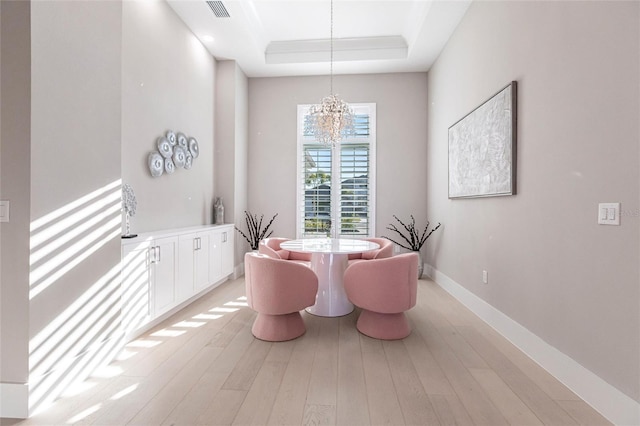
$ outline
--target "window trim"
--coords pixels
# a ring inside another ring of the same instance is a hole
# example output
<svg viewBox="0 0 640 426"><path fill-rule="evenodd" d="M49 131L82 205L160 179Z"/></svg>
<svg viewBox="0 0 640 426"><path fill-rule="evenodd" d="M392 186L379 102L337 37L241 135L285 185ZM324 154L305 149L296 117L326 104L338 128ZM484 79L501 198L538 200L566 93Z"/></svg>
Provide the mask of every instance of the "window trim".
<svg viewBox="0 0 640 426"><path fill-rule="evenodd" d="M369 235L363 238L371 238L376 236L376 225L377 159L376 153L377 137L377 126L376 103L355 103L350 105L356 115L359 111L366 112L369 116L370 125L367 140L369 147L369 206L368 225ZM304 212L305 197L304 199L305 189L301 178L304 173L302 157L305 143L315 143L313 137L304 137L304 118L312 104L299 104L297 108L297 139L296 162L296 238L303 238L303 231L304 227L302 210ZM348 144L350 140L356 143L360 141L352 137L346 137L332 149L331 164L332 169L331 176L331 187L334 188L334 175L340 185L340 174L341 166L340 161L341 155L333 155L336 151L340 152L343 143ZM334 217L334 206L340 206L341 190L331 191L331 217ZM339 230L332 219L331 236L335 238ZM339 209L335 214L340 214ZM335 169L339 173L334 173Z"/></svg>

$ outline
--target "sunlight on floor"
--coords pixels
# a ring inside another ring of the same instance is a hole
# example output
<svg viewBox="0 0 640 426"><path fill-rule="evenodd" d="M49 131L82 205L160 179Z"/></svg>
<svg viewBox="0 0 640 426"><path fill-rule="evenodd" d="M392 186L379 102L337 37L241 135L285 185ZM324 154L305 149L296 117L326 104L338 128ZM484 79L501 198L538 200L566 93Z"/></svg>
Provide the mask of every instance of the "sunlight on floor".
<svg viewBox="0 0 640 426"><path fill-rule="evenodd" d="M95 405L84 410L68 420L66 423L69 424L74 424L78 422L92 414L96 412L101 408L102 405L103 404L99 403Z"/></svg>
<svg viewBox="0 0 640 426"><path fill-rule="evenodd" d="M113 395L110 399L114 401L115 401L133 392L137 389L139 385L138 384L134 384L120 391Z"/></svg>
<svg viewBox="0 0 640 426"><path fill-rule="evenodd" d="M65 424L91 423L115 401L123 400L141 390L141 381L131 384L130 380L110 396L100 403L96 403L96 399L82 395L86 393L99 392L100 387L104 389L111 380L127 375L128 366L136 366L136 359L143 359L153 351L157 350L163 343L176 338L189 339L188 334L195 330L206 326L210 322L219 320L225 316L237 312L243 307L247 306L246 297L242 296L210 308L206 308L203 312L172 322L168 325L149 332L136 339L125 344L110 364L98 369L88 378L82 382L69 386L57 402L64 404L65 400L76 398L87 400L85 404L78 403L74 413L67 418ZM48 339L42 336L35 341L41 345L46 343ZM46 412L44 408L39 414Z"/></svg>

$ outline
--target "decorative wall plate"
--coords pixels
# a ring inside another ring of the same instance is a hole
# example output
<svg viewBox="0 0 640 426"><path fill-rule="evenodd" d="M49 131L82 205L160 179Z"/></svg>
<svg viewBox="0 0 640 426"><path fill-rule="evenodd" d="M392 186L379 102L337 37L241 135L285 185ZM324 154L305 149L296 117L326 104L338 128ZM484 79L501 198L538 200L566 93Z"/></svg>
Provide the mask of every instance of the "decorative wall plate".
<svg viewBox="0 0 640 426"><path fill-rule="evenodd" d="M164 167L167 174L172 174L175 170L175 166L171 158L165 158L164 161Z"/></svg>
<svg viewBox="0 0 640 426"><path fill-rule="evenodd" d="M189 151L192 155L194 159L199 157L199 146L197 140L192 137L188 139Z"/></svg>
<svg viewBox="0 0 640 426"><path fill-rule="evenodd" d="M186 153L184 149L180 146L176 146L174 150L173 160L175 167L179 168L184 167L186 160Z"/></svg>
<svg viewBox="0 0 640 426"><path fill-rule="evenodd" d="M186 152L184 168L188 170L189 169L192 167L193 161L193 157L190 152Z"/></svg>
<svg viewBox="0 0 640 426"><path fill-rule="evenodd" d="M158 152L154 151L149 154L148 159L148 166L152 177L158 177L162 175L164 170L164 160L162 156Z"/></svg>
<svg viewBox="0 0 640 426"><path fill-rule="evenodd" d="M169 129L166 133L166 138L169 142L172 147L176 145L177 144L177 140L176 136L174 132L170 130Z"/></svg>
<svg viewBox="0 0 640 426"><path fill-rule="evenodd" d="M182 133L180 132L178 133L177 134L177 145L183 147L184 150L188 149L187 140L186 136Z"/></svg>
<svg viewBox="0 0 640 426"><path fill-rule="evenodd" d="M162 156L166 158L170 158L173 154L173 149L169 141L164 137L159 137L157 141L157 146L158 150Z"/></svg>

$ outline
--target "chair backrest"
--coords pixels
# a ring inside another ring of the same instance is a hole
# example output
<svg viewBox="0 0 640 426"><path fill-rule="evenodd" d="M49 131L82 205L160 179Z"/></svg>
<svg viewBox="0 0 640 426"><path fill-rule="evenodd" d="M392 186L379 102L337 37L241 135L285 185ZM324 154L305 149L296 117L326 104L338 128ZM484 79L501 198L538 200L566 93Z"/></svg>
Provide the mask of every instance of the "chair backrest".
<svg viewBox="0 0 640 426"><path fill-rule="evenodd" d="M394 313L406 311L415 305L417 294L417 283L418 253L406 253L397 256L354 263L347 268L344 275L344 285L347 296L355 305L365 309L383 313Z"/></svg>
<svg viewBox="0 0 640 426"><path fill-rule="evenodd" d="M281 249L280 244L290 240L286 238L279 238L273 237L271 238L267 238L260 241L258 250L260 254L264 254L270 257L278 259L289 259L290 252L286 250Z"/></svg>
<svg viewBox="0 0 640 426"><path fill-rule="evenodd" d="M368 251L363 253L361 258L369 260L374 259L379 259L391 257L393 254L393 243L389 240L385 238L368 238L364 240L376 243L381 247L376 250Z"/></svg>
<svg viewBox="0 0 640 426"><path fill-rule="evenodd" d="M245 283L248 306L259 312L272 315L278 315L297 311L314 304L318 286L318 279L315 273L308 267L298 263L280 259L276 259L259 253L250 252L245 254Z"/></svg>

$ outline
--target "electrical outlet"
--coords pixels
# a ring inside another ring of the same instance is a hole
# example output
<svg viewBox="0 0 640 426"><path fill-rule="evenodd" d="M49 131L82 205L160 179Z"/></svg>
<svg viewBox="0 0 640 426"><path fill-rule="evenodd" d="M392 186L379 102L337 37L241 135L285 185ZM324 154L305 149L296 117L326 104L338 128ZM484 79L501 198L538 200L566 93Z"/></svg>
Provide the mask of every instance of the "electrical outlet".
<svg viewBox="0 0 640 426"><path fill-rule="evenodd" d="M484 284L488 284L488 272L485 270L483 270L482 275L482 280Z"/></svg>
<svg viewBox="0 0 640 426"><path fill-rule="evenodd" d="M598 208L598 224L607 225L620 225L620 203L599 203Z"/></svg>

